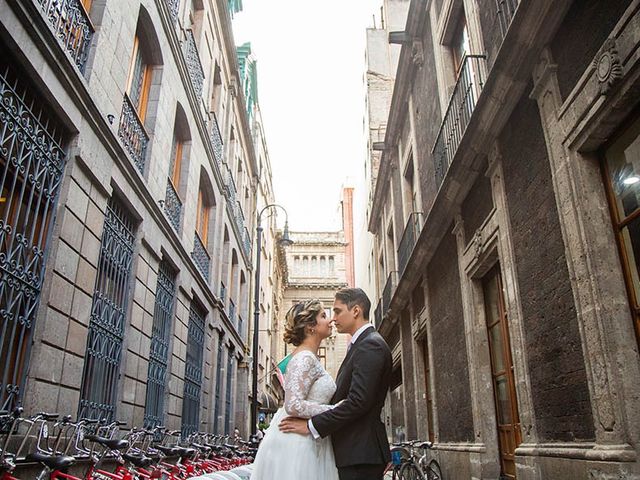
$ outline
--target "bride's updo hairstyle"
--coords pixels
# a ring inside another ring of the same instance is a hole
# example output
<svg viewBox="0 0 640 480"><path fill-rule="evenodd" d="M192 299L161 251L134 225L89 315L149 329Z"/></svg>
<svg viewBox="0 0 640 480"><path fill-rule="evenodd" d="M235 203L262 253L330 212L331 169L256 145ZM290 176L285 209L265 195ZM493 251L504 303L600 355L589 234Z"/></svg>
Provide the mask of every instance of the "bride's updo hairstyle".
<svg viewBox="0 0 640 480"><path fill-rule="evenodd" d="M322 302L316 298L305 302L299 302L292 306L286 314L285 319L285 324L284 341L295 346L299 345L303 342L307 335L307 327L312 328L317 325L316 316L324 310Z"/></svg>

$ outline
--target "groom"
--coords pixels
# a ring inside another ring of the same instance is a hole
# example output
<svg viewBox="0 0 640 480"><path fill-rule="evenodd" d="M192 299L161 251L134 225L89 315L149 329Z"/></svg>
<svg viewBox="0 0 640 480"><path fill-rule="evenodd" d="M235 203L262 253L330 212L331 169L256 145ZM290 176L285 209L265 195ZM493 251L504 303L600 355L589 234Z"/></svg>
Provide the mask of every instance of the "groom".
<svg viewBox="0 0 640 480"><path fill-rule="evenodd" d="M364 291L358 288L343 288L336 293L333 309L333 320L339 333L350 333L352 338L336 379L336 390L331 402L335 407L308 420L291 417L284 418L279 426L281 431L312 435L316 439L331 435L340 480L381 480L384 469L390 460L390 453L385 428L380 419L381 412L389 386L392 367L391 353L385 341L368 321L371 303Z"/></svg>

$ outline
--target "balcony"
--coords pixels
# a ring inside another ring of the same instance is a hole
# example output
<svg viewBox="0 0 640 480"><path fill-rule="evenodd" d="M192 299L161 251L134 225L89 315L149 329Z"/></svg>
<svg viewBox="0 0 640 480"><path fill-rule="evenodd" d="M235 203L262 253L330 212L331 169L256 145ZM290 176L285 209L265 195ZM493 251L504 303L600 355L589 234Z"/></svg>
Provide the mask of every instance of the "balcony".
<svg viewBox="0 0 640 480"><path fill-rule="evenodd" d="M207 282L209 282L209 273L210 257L207 251L198 234L195 232L194 239L194 249L191 255L192 259L196 264L201 273Z"/></svg>
<svg viewBox="0 0 640 480"><path fill-rule="evenodd" d="M201 100L204 80L204 71L200 59L196 44L195 38L192 30L188 29L185 31L186 37L183 43L184 55L191 82L197 98Z"/></svg>
<svg viewBox="0 0 640 480"><path fill-rule="evenodd" d="M248 230L245 226L243 233L243 246L246 254L248 258L251 258L251 246L252 244L250 235Z"/></svg>
<svg viewBox="0 0 640 480"><path fill-rule="evenodd" d="M228 313L229 315L229 320L231 324L235 326L236 324L236 316L237 314L236 307L233 301L230 300Z"/></svg>
<svg viewBox="0 0 640 480"><path fill-rule="evenodd" d="M512 19L519 4L519 0L496 0L497 14L497 18L500 26L501 32L503 39L509 27Z"/></svg>
<svg viewBox="0 0 640 480"><path fill-rule="evenodd" d="M63 47L72 58L81 73L84 73L86 62L94 31L92 24L80 0L36 0L52 28L56 37Z"/></svg>
<svg viewBox="0 0 640 480"><path fill-rule="evenodd" d="M212 117L210 139L213 148L215 159L221 169L223 161L223 142L218 122L216 116L212 112Z"/></svg>
<svg viewBox="0 0 640 480"><path fill-rule="evenodd" d="M119 126L118 135L139 171L143 174L145 165L146 151L149 139L145 129L127 95L125 95L124 100L122 113Z"/></svg>
<svg viewBox="0 0 640 480"><path fill-rule="evenodd" d="M435 166L436 184L440 186L456 153L476 105L485 81L484 77L486 57L482 55L467 55L464 59L459 75L452 94L432 152Z"/></svg>
<svg viewBox="0 0 640 480"><path fill-rule="evenodd" d="M385 284L383 291L381 302L382 306L381 315L383 317L385 316L389 309L390 304L397 285L397 271L392 271L389 275Z"/></svg>
<svg viewBox="0 0 640 480"><path fill-rule="evenodd" d="M379 329L382 322L382 309L381 300L379 300L374 313L374 325L377 330Z"/></svg>
<svg viewBox="0 0 640 480"><path fill-rule="evenodd" d="M180 0L165 0L165 3L168 9L172 20L174 24L177 20L179 8Z"/></svg>
<svg viewBox="0 0 640 480"><path fill-rule="evenodd" d="M182 203L170 179L169 181L168 179L164 205L164 210L171 224L176 232L180 231Z"/></svg>
<svg viewBox="0 0 640 480"><path fill-rule="evenodd" d="M244 330L243 332L244 326L244 321L242 317L243 316L238 315L238 325L237 330L240 337L243 338Z"/></svg>
<svg viewBox="0 0 640 480"><path fill-rule="evenodd" d="M225 302L226 296L226 288L223 282L220 285L220 298L223 304Z"/></svg>
<svg viewBox="0 0 640 480"><path fill-rule="evenodd" d="M410 215L404 230L404 232L398 248L398 263L400 276L402 275L410 258L417 240L417 238L420 232L420 220L421 212L412 212Z"/></svg>

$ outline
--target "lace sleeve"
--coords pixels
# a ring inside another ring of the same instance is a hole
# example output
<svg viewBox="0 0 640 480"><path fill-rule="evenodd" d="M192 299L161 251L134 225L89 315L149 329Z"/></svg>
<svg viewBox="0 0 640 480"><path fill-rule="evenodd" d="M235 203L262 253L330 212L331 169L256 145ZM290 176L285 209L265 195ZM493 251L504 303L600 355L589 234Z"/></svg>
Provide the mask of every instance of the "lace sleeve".
<svg viewBox="0 0 640 480"><path fill-rule="evenodd" d="M285 395L284 408L289 415L304 418L310 418L333 407L330 405L326 405L307 400L308 395L311 388L314 383L323 373L322 368L317 358L311 353L300 352L292 358L287 367L285 383Z"/></svg>

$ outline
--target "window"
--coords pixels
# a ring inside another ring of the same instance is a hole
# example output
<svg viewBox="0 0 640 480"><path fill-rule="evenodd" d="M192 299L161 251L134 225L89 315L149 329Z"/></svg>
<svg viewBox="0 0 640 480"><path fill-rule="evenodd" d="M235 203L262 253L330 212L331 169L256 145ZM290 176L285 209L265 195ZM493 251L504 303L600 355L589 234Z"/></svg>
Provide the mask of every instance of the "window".
<svg viewBox="0 0 640 480"><path fill-rule="evenodd" d="M167 261L163 260L160 264L157 282L154 313L149 361L144 423L146 428L152 428L163 423L164 413L164 402L169 350L169 344L175 295L175 284L176 274Z"/></svg>
<svg viewBox="0 0 640 480"><path fill-rule="evenodd" d="M141 122L144 123L146 115L149 94L151 82L151 66L141 45L138 34L137 33L134 42L133 53L129 73L127 92L130 100Z"/></svg>
<svg viewBox="0 0 640 480"><path fill-rule="evenodd" d="M174 134L171 154L170 173L170 178L176 191L177 191L179 187L180 177L180 172L182 161L183 146L183 142Z"/></svg>
<svg viewBox="0 0 640 480"><path fill-rule="evenodd" d="M218 347L216 367L215 405L214 408L214 433L222 433L220 430L221 423L220 419L222 412L222 399L221 395L224 369L223 364L224 338L220 333L218 341Z"/></svg>
<svg viewBox="0 0 640 480"><path fill-rule="evenodd" d="M202 189L200 189L198 195L197 213L196 220L196 230L202 242L206 246L207 244L208 236L209 222L210 206L206 200L205 195Z"/></svg>
<svg viewBox="0 0 640 480"><path fill-rule="evenodd" d="M205 335L205 318L206 312L198 305L192 301L189 314L188 332L184 378L183 406L182 411L182 434L183 438L192 433L198 431L200 427L199 423L200 403L203 363L203 354Z"/></svg>
<svg viewBox="0 0 640 480"><path fill-rule="evenodd" d="M637 337L640 342L640 118L634 121L604 152L604 166L603 170L608 194L612 219L616 235L630 303L634 320Z"/></svg>
<svg viewBox="0 0 640 480"><path fill-rule="evenodd" d="M324 369L326 370L327 367L326 362L326 347L319 347L318 352L318 357Z"/></svg>
<svg viewBox="0 0 640 480"><path fill-rule="evenodd" d="M0 116L2 123L0 130L0 227L0 255L2 265L0 281L0 410L11 410L20 402L28 365L28 352L36 316L45 271L44 254L49 248L49 232L57 203L58 194L67 160L64 148L66 132L56 117L48 109L44 100L32 86L26 76L16 68L17 62L6 53L0 59L0 90L2 97L0 104Z"/></svg>
<svg viewBox="0 0 640 480"><path fill-rule="evenodd" d="M131 289L129 283L132 267L134 240L134 226L133 221L123 205L112 197L107 207L102 239L88 333L83 376L80 395L78 418L106 419L111 422L114 418L122 347L126 321L125 313L128 309L128 301Z"/></svg>
<svg viewBox="0 0 640 480"><path fill-rule="evenodd" d="M454 71L458 77L466 55L470 54L470 46L466 18L463 10L452 39L451 47Z"/></svg>

